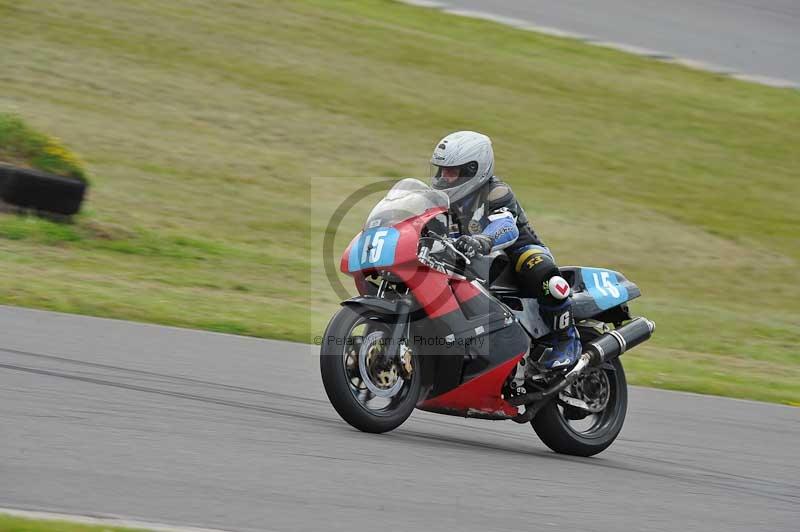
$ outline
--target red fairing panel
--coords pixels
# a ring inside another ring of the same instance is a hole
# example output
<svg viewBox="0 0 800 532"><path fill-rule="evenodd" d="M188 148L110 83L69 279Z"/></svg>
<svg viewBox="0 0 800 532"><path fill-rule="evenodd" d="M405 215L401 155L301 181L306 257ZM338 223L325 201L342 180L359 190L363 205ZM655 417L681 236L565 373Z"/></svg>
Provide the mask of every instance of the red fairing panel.
<svg viewBox="0 0 800 532"><path fill-rule="evenodd" d="M506 379L525 354L521 353L515 357L450 391L424 402L418 406L423 410L446 411L453 413L460 413L466 416L475 411L485 414L510 417L518 415L518 409L506 402L501 396L502 387Z"/></svg>
<svg viewBox="0 0 800 532"><path fill-rule="evenodd" d="M446 275L432 270L420 264L412 265L407 264L392 269L393 273L399 276L411 290L419 304L423 307L428 317L435 318L459 310L459 306L448 281L450 280Z"/></svg>
<svg viewBox="0 0 800 532"><path fill-rule="evenodd" d="M430 318L434 318L458 310L458 303L449 284L449 277L442 273L434 271L418 262L417 255L420 231L433 218L447 209L441 208L431 208L421 215L399 223L395 227L401 234L395 258L396 264L388 269L401 277Z"/></svg>
<svg viewBox="0 0 800 532"><path fill-rule="evenodd" d="M359 232L350 242L343 253L340 259L340 271L351 276L353 274L349 272L348 265L348 260L352 247L355 243L361 236L363 232Z"/></svg>
<svg viewBox="0 0 800 532"><path fill-rule="evenodd" d="M459 279L451 282L452 289L460 303L464 303L474 297L478 296L481 292L469 281Z"/></svg>
<svg viewBox="0 0 800 532"><path fill-rule="evenodd" d="M394 228L400 232L400 236L395 254L395 264L399 264L407 262L418 263L418 249L420 234L425 225L436 216L446 211L445 208L438 207L429 209L422 214L411 218L394 225Z"/></svg>

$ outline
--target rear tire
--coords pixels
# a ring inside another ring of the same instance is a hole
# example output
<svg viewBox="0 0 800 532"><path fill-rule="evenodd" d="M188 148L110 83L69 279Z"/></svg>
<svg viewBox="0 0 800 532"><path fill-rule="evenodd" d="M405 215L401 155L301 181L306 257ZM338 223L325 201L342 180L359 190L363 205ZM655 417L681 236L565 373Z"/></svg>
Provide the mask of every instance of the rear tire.
<svg viewBox="0 0 800 532"><path fill-rule="evenodd" d="M373 399L360 400L369 396L369 390L358 391L353 383L360 378L352 367L352 354L348 355L347 349L358 350L353 343L348 343L348 338L365 338L350 336L357 327L364 326L371 331L391 330L391 325L386 316L374 312L359 313L348 307L343 307L334 315L324 334L320 354L320 369L325 390L332 405L339 415L350 425L362 431L372 433L381 433L393 430L402 424L410 415L414 409L420 394L421 383L419 358L412 353L412 371L410 379L405 379L395 395L386 399L390 403L381 409L371 409L366 403Z"/></svg>
<svg viewBox="0 0 800 532"><path fill-rule="evenodd" d="M532 426L539 437L549 448L558 453L587 457L600 453L612 444L622 429L627 409L627 384L624 370L619 357L608 363L603 365L602 370L608 378L610 394L606 408L597 414L596 422L583 430L574 426L575 413L586 412L559 403L557 397L546 404L531 422ZM583 340L588 339L582 330Z"/></svg>
<svg viewBox="0 0 800 532"><path fill-rule="evenodd" d="M553 399L539 412L531 423L539 438L553 451L564 454L587 457L600 453L612 444L622 429L627 408L627 390L624 370L618 359L612 363L618 384L613 391L614 396L606 409L601 414L608 414L608 418L596 429L586 432L581 432L574 429L565 418L563 408L558 403L557 399Z"/></svg>

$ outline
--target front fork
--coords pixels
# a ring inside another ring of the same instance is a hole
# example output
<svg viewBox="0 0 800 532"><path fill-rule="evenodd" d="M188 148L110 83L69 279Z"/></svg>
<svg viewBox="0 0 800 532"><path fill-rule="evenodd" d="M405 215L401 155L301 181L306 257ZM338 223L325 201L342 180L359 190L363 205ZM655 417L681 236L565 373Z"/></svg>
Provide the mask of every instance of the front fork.
<svg viewBox="0 0 800 532"><path fill-rule="evenodd" d="M397 300L395 320L388 343L388 348L380 350L380 354L376 363L380 369L389 369L397 360L401 375L405 378L410 377L412 371L411 360L411 350L408 346L408 339L405 334L410 331L409 317L412 305L412 297L409 291ZM383 297L388 282L384 279L378 290L377 297Z"/></svg>

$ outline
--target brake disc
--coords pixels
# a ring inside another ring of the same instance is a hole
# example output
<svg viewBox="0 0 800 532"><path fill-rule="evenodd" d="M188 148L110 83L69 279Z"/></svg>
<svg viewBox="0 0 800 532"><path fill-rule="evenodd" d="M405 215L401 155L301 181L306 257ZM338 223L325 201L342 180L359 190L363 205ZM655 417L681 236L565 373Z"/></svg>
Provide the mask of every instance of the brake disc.
<svg viewBox="0 0 800 532"><path fill-rule="evenodd" d="M389 368L377 368L377 361L381 358L382 350L387 348L384 341L385 335L383 331L374 331L365 337L359 351L359 372L364 383L371 392L378 397L389 398L397 394L405 383L398 371L397 365L393 362Z"/></svg>
<svg viewBox="0 0 800 532"><path fill-rule="evenodd" d="M591 413L597 413L603 411L606 407L610 399L610 382L605 371L599 368L590 368L575 381L568 389L559 394L559 400L564 404L584 410Z"/></svg>

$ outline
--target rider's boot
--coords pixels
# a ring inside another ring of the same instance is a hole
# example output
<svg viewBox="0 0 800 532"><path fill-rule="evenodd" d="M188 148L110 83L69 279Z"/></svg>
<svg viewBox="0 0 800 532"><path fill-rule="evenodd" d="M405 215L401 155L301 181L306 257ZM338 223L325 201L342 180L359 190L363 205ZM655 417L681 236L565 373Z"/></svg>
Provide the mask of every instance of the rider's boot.
<svg viewBox="0 0 800 532"><path fill-rule="evenodd" d="M529 362L531 373L572 367L580 357L582 349L579 334L574 323L571 299L566 299L554 306L540 305L540 314L551 329L551 333L537 341L529 356Z"/></svg>

